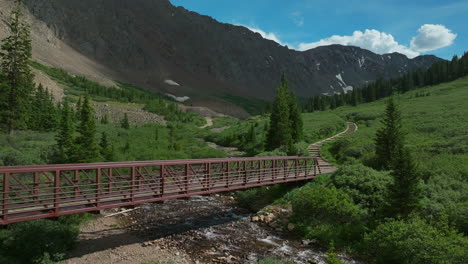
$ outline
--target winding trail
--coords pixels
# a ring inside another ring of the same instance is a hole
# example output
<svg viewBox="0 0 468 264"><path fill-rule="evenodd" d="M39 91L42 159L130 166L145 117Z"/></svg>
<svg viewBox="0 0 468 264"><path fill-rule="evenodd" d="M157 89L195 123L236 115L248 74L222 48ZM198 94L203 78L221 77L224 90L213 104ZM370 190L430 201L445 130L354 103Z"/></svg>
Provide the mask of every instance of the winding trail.
<svg viewBox="0 0 468 264"><path fill-rule="evenodd" d="M347 134L355 132L358 128L357 124L356 124L352 122L347 122L347 127L344 131L326 139L319 141L314 143L309 146L308 151L311 155L313 157L317 157L318 162L319 166L323 169L321 171L325 173L329 173L334 172L337 168L330 163L321 156L320 150L323 144L334 140Z"/></svg>
<svg viewBox="0 0 468 264"><path fill-rule="evenodd" d="M213 126L213 119L210 117L205 117L206 123L206 124L199 127L200 128L202 129L205 128Z"/></svg>

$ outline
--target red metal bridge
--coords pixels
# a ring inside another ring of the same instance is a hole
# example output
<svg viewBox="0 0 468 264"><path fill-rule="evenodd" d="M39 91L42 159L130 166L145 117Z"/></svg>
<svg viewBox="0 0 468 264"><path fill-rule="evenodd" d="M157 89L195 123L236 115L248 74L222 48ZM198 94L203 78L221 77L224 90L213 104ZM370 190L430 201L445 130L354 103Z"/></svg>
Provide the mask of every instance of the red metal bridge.
<svg viewBox="0 0 468 264"><path fill-rule="evenodd" d="M309 180L324 172L327 168L319 167L317 158L305 157L269 157L267 158L238 158L129 162L80 164L27 166L9 167L0 167L1 209L0 224L7 224L22 221L111 208L205 194L235 190L294 181Z"/></svg>
<svg viewBox="0 0 468 264"><path fill-rule="evenodd" d="M186 197L190 196L237 190L261 186L297 181L303 181L313 179L322 174L331 172L336 168L324 162L320 155L313 157L275 157L253 158L233 158L186 160L148 161L101 163L0 167L0 225L30 220L105 209ZM347 130L341 134L353 129L348 126Z"/></svg>

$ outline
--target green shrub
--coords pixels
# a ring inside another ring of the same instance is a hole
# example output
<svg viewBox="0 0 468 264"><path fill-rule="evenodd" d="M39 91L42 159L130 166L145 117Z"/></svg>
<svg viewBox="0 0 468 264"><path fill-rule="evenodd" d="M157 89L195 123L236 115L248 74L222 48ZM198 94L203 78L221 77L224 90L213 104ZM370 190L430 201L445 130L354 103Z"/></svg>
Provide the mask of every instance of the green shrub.
<svg viewBox="0 0 468 264"><path fill-rule="evenodd" d="M373 231L365 235L362 250L366 252L371 258L379 263L426 264L452 264L465 263L468 258L468 239L447 228L437 228L418 218L413 218L407 221L397 220L390 220L381 224Z"/></svg>
<svg viewBox="0 0 468 264"><path fill-rule="evenodd" d="M284 150L280 149L276 149L272 151L263 152L256 155L256 157L267 157L284 156L288 156L286 152Z"/></svg>
<svg viewBox="0 0 468 264"><path fill-rule="evenodd" d="M17 150L12 149L0 154L0 166L12 166L28 164L33 164L37 162L31 157Z"/></svg>
<svg viewBox="0 0 468 264"><path fill-rule="evenodd" d="M11 229L3 233L1 239L1 246L0 251L4 257L18 263L47 263L47 261L57 261L62 259L66 251L74 247L79 233L79 228L75 225L69 225L60 223L60 222L41 219L12 225Z"/></svg>
<svg viewBox="0 0 468 264"><path fill-rule="evenodd" d="M236 192L236 200L238 205L251 211L256 212L271 203L280 198L284 195L296 185L293 182L288 184L281 184L256 188L253 188Z"/></svg>
<svg viewBox="0 0 468 264"><path fill-rule="evenodd" d="M296 192L291 202L295 219L306 221L311 220L323 220L324 222L339 223L359 223L366 214L359 206L355 204L350 196L343 191L340 190L333 187L314 186L306 185Z"/></svg>
<svg viewBox="0 0 468 264"><path fill-rule="evenodd" d="M309 184L292 193L291 201L293 212L292 220L296 223L300 233L307 238L317 239L325 244L329 244L333 242L339 247L346 246L349 242L360 240L364 230L364 219L366 216L366 212L353 202L352 198L344 192L334 187L329 188L318 185Z"/></svg>
<svg viewBox="0 0 468 264"><path fill-rule="evenodd" d="M338 258L337 254L333 252L329 252L328 254L327 252L327 256L326 263L329 264L344 264L344 262L343 262Z"/></svg>
<svg viewBox="0 0 468 264"><path fill-rule="evenodd" d="M380 172L361 164L347 165L342 166L334 173L330 177L332 184L351 197L355 203L368 210L369 213L376 214L380 209L385 207L386 203L388 183L389 185L391 183L392 179L388 172Z"/></svg>

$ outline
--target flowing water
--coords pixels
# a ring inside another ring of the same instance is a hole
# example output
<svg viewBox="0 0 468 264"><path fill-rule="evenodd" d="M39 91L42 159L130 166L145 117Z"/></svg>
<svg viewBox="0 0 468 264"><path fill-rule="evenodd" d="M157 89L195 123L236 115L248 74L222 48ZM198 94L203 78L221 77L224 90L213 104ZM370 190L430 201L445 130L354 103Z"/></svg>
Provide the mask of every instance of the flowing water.
<svg viewBox="0 0 468 264"><path fill-rule="evenodd" d="M182 200L172 200L157 204L145 204L139 210L135 210L130 216L136 223L133 227L139 236L155 244L164 247L176 248L186 253L197 263L255 263L264 258L272 258L292 261L296 263L326 263L326 253L315 244L301 239L287 232L278 232L269 227L250 221L251 215L242 209L236 207L232 197L215 195L213 196L197 196ZM344 263L358 263L358 262L343 256Z"/></svg>

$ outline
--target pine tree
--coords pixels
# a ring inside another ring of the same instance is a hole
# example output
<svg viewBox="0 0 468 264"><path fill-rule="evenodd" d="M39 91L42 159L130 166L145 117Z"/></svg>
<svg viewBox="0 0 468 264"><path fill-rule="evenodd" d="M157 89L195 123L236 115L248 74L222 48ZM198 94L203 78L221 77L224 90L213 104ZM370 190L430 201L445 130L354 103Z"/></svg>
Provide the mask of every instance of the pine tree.
<svg viewBox="0 0 468 264"><path fill-rule="evenodd" d="M291 133L292 143L296 143L301 141L303 138L303 122L300 110L299 109L296 96L295 96L294 92L290 92L289 97L289 116L291 125Z"/></svg>
<svg viewBox="0 0 468 264"><path fill-rule="evenodd" d="M292 140L291 136L290 119L290 113L289 106L290 102L287 81L284 73L281 78L281 82L280 85L277 89L277 94L273 103L272 107L272 111L270 117L270 123L269 130L267 135L267 139L266 146L267 150L273 150L279 147L283 146L287 146L291 145Z"/></svg>
<svg viewBox="0 0 468 264"><path fill-rule="evenodd" d="M58 121L58 111L54 103L54 100L52 94L40 84L34 91L34 95L32 98L30 108L31 106L30 119L29 117L28 127L29 129L41 131L51 131L55 129L57 125Z"/></svg>
<svg viewBox="0 0 468 264"><path fill-rule="evenodd" d="M403 147L403 143L404 137L402 130L401 119L401 114L397 108L393 98L390 98L388 102L386 107L385 114L382 121L383 127L378 130L376 136L376 166L383 169L391 169L398 155L399 150Z"/></svg>
<svg viewBox="0 0 468 264"><path fill-rule="evenodd" d="M100 124L108 124L109 123L107 114L104 114L101 118L100 122L102 123Z"/></svg>
<svg viewBox="0 0 468 264"><path fill-rule="evenodd" d="M0 77L0 127L10 134L16 129L25 128L28 122L29 104L31 95L34 87L33 80L33 75L29 67L32 51L29 27L23 20L22 7L21 1L19 1L17 6L12 13L8 26L11 34L1 42L0 59L1 64Z"/></svg>
<svg viewBox="0 0 468 264"><path fill-rule="evenodd" d="M417 170L417 167L408 149L402 147L398 150L396 159L394 161L395 163L392 167L393 170L391 175L394 177L394 181L389 188L389 207L386 213L391 217L403 217L407 216L412 212L420 207L420 202L422 195L420 185L421 176Z"/></svg>
<svg viewBox="0 0 468 264"><path fill-rule="evenodd" d="M58 128L58 133L56 136L57 145L56 146L57 152L56 157L54 162L59 163L67 163L72 162L72 157L76 149L74 143L74 126L72 117L73 113L67 101L64 101L61 110L60 120Z"/></svg>
<svg viewBox="0 0 468 264"><path fill-rule="evenodd" d="M255 144L257 140L256 135L255 128L254 124L251 124L249 128L248 134L247 137L247 141L250 143Z"/></svg>
<svg viewBox="0 0 468 264"><path fill-rule="evenodd" d="M129 121L127 113L125 113L123 119L121 121L121 127L125 129L129 129L130 127Z"/></svg>
<svg viewBox="0 0 468 264"><path fill-rule="evenodd" d="M102 131L101 138L99 145L100 149L100 153L102 157L105 161L113 161L114 159L113 146L111 146L108 140L107 133Z"/></svg>
<svg viewBox="0 0 468 264"><path fill-rule="evenodd" d="M93 110L90 104L88 95L86 96L82 104L79 123L77 130L79 134L75 141L77 148L76 154L74 162L86 163L99 161L99 150L97 145L96 136L96 124Z"/></svg>

